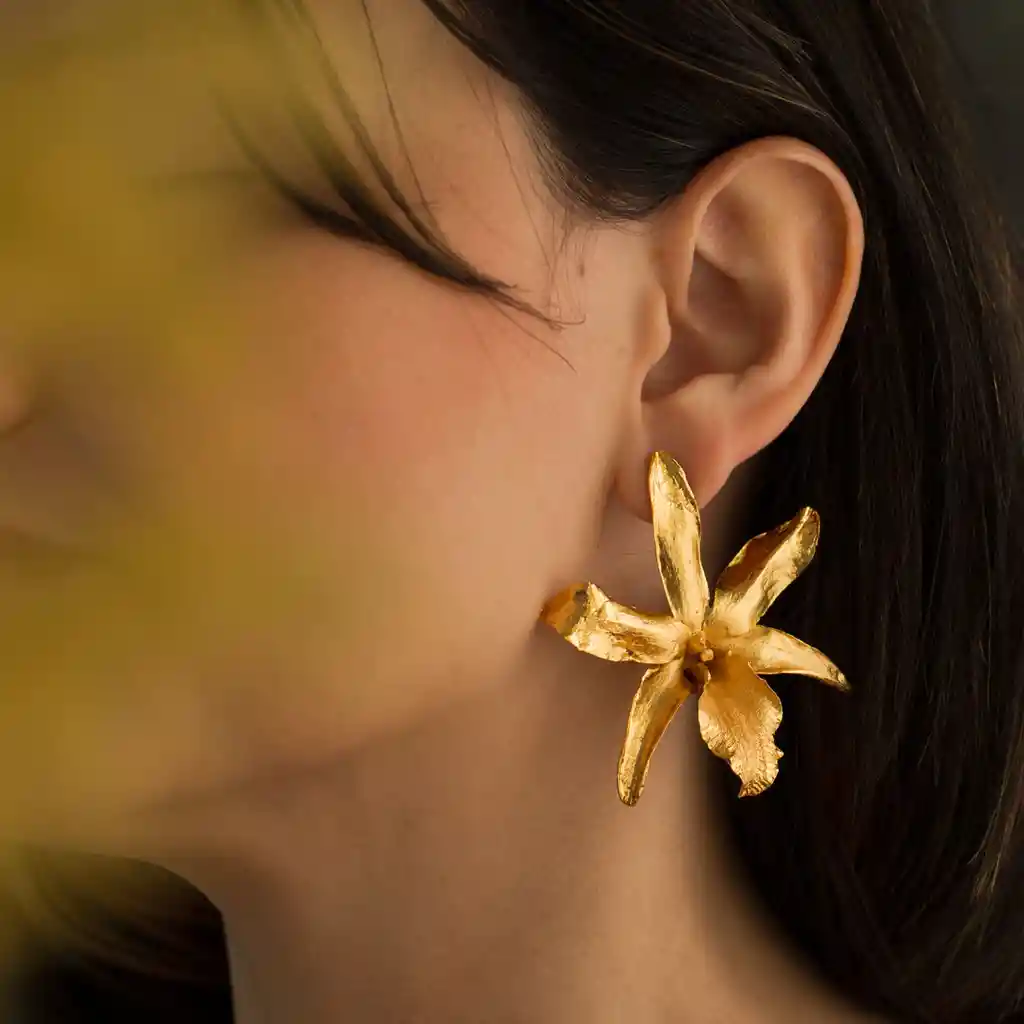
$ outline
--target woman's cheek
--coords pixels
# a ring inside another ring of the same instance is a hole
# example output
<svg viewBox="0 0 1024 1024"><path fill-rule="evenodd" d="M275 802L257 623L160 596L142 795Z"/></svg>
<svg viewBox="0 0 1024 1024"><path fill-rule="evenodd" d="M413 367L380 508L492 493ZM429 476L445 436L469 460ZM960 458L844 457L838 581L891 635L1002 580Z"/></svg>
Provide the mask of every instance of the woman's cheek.
<svg viewBox="0 0 1024 1024"><path fill-rule="evenodd" d="M317 745L367 736L477 684L528 635L540 603L534 553L523 534L531 531L528 492L517 474L533 444L529 423L516 419L519 401L539 373L520 352L534 343L492 305L440 285L377 255L310 242L292 267L279 268L261 291L269 297L253 324L253 349L264 357L246 364L237 419L252 423L252 437L236 449L253 451L251 484L239 485L266 520L268 545L291 533L307 544L322 596L313 603L314 623L290 645L314 682L282 712L311 743L310 730L324 729Z"/></svg>

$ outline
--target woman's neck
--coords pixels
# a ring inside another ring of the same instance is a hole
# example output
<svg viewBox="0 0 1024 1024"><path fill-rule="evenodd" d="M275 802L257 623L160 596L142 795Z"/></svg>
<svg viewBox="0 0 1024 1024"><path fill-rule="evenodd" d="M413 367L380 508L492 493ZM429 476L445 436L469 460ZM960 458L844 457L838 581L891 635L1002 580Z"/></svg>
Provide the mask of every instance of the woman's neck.
<svg viewBox="0 0 1024 1024"><path fill-rule="evenodd" d="M732 869L720 825L706 800L709 757L699 744L693 706L684 708L654 758L647 790L636 809L620 806L615 790L615 759L638 670L581 657L552 635L509 680L408 733L367 749L317 776L267 789L251 801L236 842L216 858L173 866L206 892L225 914L239 1024L284 1024L355 1020L601 1022L722 1021L836 1021L848 1018L783 952L777 938L752 910Z"/></svg>

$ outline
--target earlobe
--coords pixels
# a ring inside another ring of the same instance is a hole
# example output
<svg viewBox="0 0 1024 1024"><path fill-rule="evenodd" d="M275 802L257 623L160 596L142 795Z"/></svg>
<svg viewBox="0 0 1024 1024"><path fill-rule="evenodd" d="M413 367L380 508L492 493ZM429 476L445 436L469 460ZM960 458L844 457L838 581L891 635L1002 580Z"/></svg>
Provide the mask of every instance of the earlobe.
<svg viewBox="0 0 1024 1024"><path fill-rule="evenodd" d="M671 452L682 464L702 505L711 500L737 466L776 439L802 408L828 365L850 314L858 282L864 245L862 215L851 187L840 169L821 151L795 138L771 138L754 141L725 154L703 170L677 200L659 212L651 223L652 269L656 273L662 323L656 328L659 344L637 347L651 354L631 431L622 448L620 493L630 508L646 517L645 472L647 454L659 449Z"/></svg>

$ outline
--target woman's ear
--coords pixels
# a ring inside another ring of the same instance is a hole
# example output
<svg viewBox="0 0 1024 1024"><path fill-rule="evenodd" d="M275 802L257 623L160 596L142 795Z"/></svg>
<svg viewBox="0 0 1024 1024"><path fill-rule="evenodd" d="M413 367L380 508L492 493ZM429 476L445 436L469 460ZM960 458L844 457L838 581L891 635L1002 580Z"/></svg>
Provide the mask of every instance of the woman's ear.
<svg viewBox="0 0 1024 1024"><path fill-rule="evenodd" d="M864 243L862 213L846 177L823 152L794 138L762 138L731 151L705 167L679 198L659 211L649 223L652 286L643 330L650 332L637 346L639 391L635 396L617 471L619 494L634 513L649 518L646 475L648 454L666 449L682 463L701 506L712 499L736 467L774 440L802 408L832 357L850 313L859 279Z"/></svg>

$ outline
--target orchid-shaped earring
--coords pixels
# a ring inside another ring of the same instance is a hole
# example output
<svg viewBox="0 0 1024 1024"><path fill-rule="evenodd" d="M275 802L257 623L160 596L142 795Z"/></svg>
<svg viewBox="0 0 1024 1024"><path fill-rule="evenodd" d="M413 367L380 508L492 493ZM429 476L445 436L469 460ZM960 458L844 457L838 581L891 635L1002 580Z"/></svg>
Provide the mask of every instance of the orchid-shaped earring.
<svg viewBox="0 0 1024 1024"><path fill-rule="evenodd" d="M810 676L842 690L850 689L841 671L821 652L787 633L759 625L759 620L789 583L796 579L814 557L821 524L816 511L807 507L788 522L747 542L720 576L711 602L700 554L700 511L680 465L664 452L653 455L648 475L657 559L671 614L647 614L612 601L593 583L572 586L548 601L541 617L579 650L609 660L651 664L633 700L618 768L618 792L623 802L633 806L641 796L652 754L673 716L690 694L697 695L700 732L710 751L727 761L741 781L740 797L762 793L775 781L782 752L773 741L782 719L781 701L760 675L788 672Z"/></svg>

